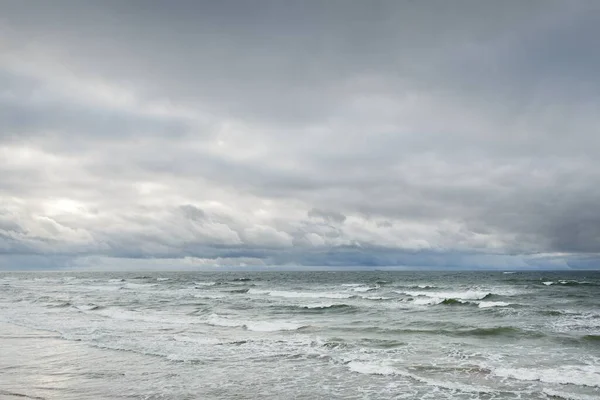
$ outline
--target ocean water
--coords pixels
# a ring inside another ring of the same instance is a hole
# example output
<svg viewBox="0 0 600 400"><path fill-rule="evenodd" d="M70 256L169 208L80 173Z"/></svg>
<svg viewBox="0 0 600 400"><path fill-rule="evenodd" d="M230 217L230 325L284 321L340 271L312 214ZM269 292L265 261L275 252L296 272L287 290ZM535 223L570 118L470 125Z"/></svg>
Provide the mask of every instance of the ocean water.
<svg viewBox="0 0 600 400"><path fill-rule="evenodd" d="M600 273L596 272L290 272L0 273L0 398L77 399L528 399L600 399Z"/></svg>

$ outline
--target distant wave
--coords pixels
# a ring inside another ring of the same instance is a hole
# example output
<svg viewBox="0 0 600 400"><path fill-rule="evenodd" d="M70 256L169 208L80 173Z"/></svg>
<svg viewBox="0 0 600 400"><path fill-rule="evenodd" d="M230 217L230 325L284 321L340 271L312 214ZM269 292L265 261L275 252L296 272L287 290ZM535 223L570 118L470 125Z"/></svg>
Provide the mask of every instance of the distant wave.
<svg viewBox="0 0 600 400"><path fill-rule="evenodd" d="M556 281L544 281L541 283L547 286L555 285L576 286L582 285L593 286L598 286L598 283L587 281L565 280L560 280Z"/></svg>
<svg viewBox="0 0 600 400"><path fill-rule="evenodd" d="M248 294L263 294L268 295L273 297L296 298L319 298L342 299L347 299L355 296L351 294L331 292L306 292L284 291L276 291L253 289L249 289Z"/></svg>

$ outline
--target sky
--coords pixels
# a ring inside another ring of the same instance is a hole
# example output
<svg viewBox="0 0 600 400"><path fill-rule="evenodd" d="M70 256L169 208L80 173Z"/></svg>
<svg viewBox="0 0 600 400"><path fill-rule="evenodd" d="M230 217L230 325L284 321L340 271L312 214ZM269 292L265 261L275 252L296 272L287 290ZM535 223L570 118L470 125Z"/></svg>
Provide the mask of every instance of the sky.
<svg viewBox="0 0 600 400"><path fill-rule="evenodd" d="M219 267L376 267L518 269L557 268L600 269L600 1L537 1L347 0L267 1L136 0L68 1L0 0L0 269L191 269Z"/></svg>

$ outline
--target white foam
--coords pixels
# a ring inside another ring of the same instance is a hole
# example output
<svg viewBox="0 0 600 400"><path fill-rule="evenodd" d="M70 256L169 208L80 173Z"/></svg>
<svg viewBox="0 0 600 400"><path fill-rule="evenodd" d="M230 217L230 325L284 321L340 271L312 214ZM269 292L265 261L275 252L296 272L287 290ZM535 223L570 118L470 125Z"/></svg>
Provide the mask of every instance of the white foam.
<svg viewBox="0 0 600 400"><path fill-rule="evenodd" d="M394 368L388 365L369 363L357 361L351 361L348 365L348 367L351 371L363 374L376 375L393 375L398 374L398 371Z"/></svg>
<svg viewBox="0 0 600 400"><path fill-rule="evenodd" d="M415 297L424 296L432 298L443 299L471 300L480 300L484 298L491 293L487 291L476 291L468 290L466 291L438 291L434 292L428 291L427 292L421 291L413 291L395 292L397 293Z"/></svg>
<svg viewBox="0 0 600 400"><path fill-rule="evenodd" d="M353 288L353 291L358 292L366 292L374 290L378 289L376 288L378 287L360 286L358 287Z"/></svg>
<svg viewBox="0 0 600 400"><path fill-rule="evenodd" d="M510 303L498 301L497 302L491 301L480 301L478 305L479 308L501 307L505 307L510 305Z"/></svg>
<svg viewBox="0 0 600 400"><path fill-rule="evenodd" d="M199 286L212 286L216 285L216 282L202 282L196 281L195 280L194 285Z"/></svg>
<svg viewBox="0 0 600 400"><path fill-rule="evenodd" d="M191 324L200 322L197 318L181 316L179 317L170 315L154 314L136 311L125 310L113 308L107 308L94 311L91 311L98 315L117 320L131 321L172 324Z"/></svg>
<svg viewBox="0 0 600 400"><path fill-rule="evenodd" d="M171 279L169 278L159 277L158 276L157 281L167 281Z"/></svg>
<svg viewBox="0 0 600 400"><path fill-rule="evenodd" d="M249 322L245 323L245 327L249 330L259 332L289 331L299 329L303 327L303 325L295 323L279 321L275 322L269 322L264 321L260 322Z"/></svg>
<svg viewBox="0 0 600 400"><path fill-rule="evenodd" d="M340 286L347 287L356 287L363 286L363 284L357 283L354 283L350 284L343 284Z"/></svg>
<svg viewBox="0 0 600 400"><path fill-rule="evenodd" d="M251 289L247 292L250 294L267 294L273 297L296 298L319 298L342 299L346 299L352 297L352 295L344 293L324 292L306 292L284 291L274 291L254 289Z"/></svg>
<svg viewBox="0 0 600 400"><path fill-rule="evenodd" d="M580 366L570 365L553 368L498 368L493 370L493 374L497 376L527 381L538 381L546 383L561 384L565 385L568 384L593 387L600 387L600 367L591 365Z"/></svg>
<svg viewBox="0 0 600 400"><path fill-rule="evenodd" d="M549 286L554 284L554 282L552 281L545 281L541 283L545 284L543 285Z"/></svg>
<svg viewBox="0 0 600 400"><path fill-rule="evenodd" d="M127 289L141 289L155 287L159 285L157 284L146 284L130 283L126 283L123 287Z"/></svg>
<svg viewBox="0 0 600 400"><path fill-rule="evenodd" d="M421 297L423 298L418 298L414 300L413 304L418 305L431 305L440 304L443 300L444 302L444 298L439 298L435 297L431 298L427 297Z"/></svg>

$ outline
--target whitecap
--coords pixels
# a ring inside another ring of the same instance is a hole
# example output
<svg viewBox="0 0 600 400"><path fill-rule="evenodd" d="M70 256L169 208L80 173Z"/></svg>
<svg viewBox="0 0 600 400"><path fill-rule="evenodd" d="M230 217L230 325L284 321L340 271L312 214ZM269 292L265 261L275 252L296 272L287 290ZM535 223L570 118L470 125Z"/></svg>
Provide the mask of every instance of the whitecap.
<svg viewBox="0 0 600 400"><path fill-rule="evenodd" d="M554 284L554 282L552 281L545 281L541 283L545 284L543 285L549 286Z"/></svg>
<svg viewBox="0 0 600 400"><path fill-rule="evenodd" d="M432 298L437 299L446 299L469 300L480 300L486 297L491 294L489 291L476 291L469 290L465 291L458 291L454 292L450 291L444 291L434 292L426 291L428 292L420 291L406 291L402 292L398 291L396 293L402 294L410 296L417 297L423 296Z"/></svg>
<svg viewBox="0 0 600 400"><path fill-rule="evenodd" d="M483 302L479 302L478 307L481 308L500 307L505 307L510 305L510 303L498 301L497 302L491 301L481 301Z"/></svg>
<svg viewBox="0 0 600 400"><path fill-rule="evenodd" d="M194 285L199 286L212 286L216 285L216 282L202 282L196 281L195 280Z"/></svg>
<svg viewBox="0 0 600 400"><path fill-rule="evenodd" d="M353 291L358 292L365 292L372 291L378 289L378 287L360 286L359 287L355 287L354 286Z"/></svg>

